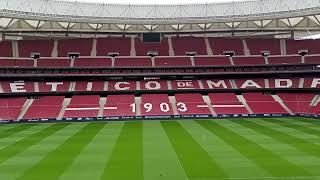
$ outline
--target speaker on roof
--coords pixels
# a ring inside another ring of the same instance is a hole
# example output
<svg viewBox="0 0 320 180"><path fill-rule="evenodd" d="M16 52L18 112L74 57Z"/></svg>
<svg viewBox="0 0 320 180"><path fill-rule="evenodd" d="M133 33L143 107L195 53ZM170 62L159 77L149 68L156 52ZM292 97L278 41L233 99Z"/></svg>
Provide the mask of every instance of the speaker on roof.
<svg viewBox="0 0 320 180"><path fill-rule="evenodd" d="M161 39L161 34L159 33L143 33L142 35L142 39L144 43L160 43Z"/></svg>

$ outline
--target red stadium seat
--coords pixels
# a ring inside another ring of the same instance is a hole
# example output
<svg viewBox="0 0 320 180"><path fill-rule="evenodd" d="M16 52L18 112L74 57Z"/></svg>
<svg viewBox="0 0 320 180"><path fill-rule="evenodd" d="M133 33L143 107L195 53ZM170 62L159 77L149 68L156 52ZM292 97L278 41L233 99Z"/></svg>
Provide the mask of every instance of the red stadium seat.
<svg viewBox="0 0 320 180"><path fill-rule="evenodd" d="M18 41L19 55L21 57L31 57L31 54L34 53L40 53L40 56L43 57L51 57L52 52L54 45L54 41L52 40L21 40L23 41Z"/></svg>
<svg viewBox="0 0 320 180"><path fill-rule="evenodd" d="M198 67L205 66L230 66L231 64L229 58L224 56L214 56L212 57L196 57L194 58L195 66L200 66Z"/></svg>
<svg viewBox="0 0 320 180"><path fill-rule="evenodd" d="M109 54L107 53L119 53L119 56L128 56L130 55L131 47L131 39L129 38L124 38L111 37L107 38L98 38L97 41L97 55L100 56L105 56Z"/></svg>
<svg viewBox="0 0 320 180"><path fill-rule="evenodd" d="M192 37L189 36L185 37L172 37L172 45L176 56L182 56L186 55L186 52L196 52L196 55L207 55L207 52L204 38L202 37Z"/></svg>
<svg viewBox="0 0 320 180"><path fill-rule="evenodd" d="M40 119L53 118L57 118L60 112L62 107L62 103L64 99L64 96L44 96L37 99L35 99L24 116L23 119Z"/></svg>
<svg viewBox="0 0 320 180"><path fill-rule="evenodd" d="M12 42L8 41L0 41L0 57L11 57L13 56L12 52L13 54L12 47Z"/></svg>
<svg viewBox="0 0 320 180"><path fill-rule="evenodd" d="M68 55L68 53L80 53L80 56L90 56L92 48L93 40L94 39L63 39L58 41L58 56L63 57L67 57Z"/></svg>

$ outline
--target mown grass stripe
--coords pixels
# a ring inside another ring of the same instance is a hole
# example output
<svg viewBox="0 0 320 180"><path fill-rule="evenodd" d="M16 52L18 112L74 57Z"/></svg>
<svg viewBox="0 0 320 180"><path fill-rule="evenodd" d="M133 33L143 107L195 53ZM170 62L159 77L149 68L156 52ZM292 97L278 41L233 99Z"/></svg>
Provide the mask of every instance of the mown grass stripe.
<svg viewBox="0 0 320 180"><path fill-rule="evenodd" d="M116 143L121 131L122 127L124 123L122 122L109 122L95 137L87 146L75 160L73 163L64 173L59 179L62 180L98 180L103 172L104 166L110 157L111 157L112 151Z"/></svg>
<svg viewBox="0 0 320 180"><path fill-rule="evenodd" d="M180 123L189 133L208 153L219 165L226 172L227 172L230 179L234 178L261 177L268 177L272 175L270 174L260 167L258 166L240 153L231 146L211 132L200 125L194 121L180 121Z"/></svg>
<svg viewBox="0 0 320 180"><path fill-rule="evenodd" d="M225 127L214 121L197 121L200 125L207 129L222 139L249 159L251 160L274 176L279 177L285 177L306 176L310 176L311 174L300 167L288 161L280 156L248 139L243 137L240 135Z"/></svg>
<svg viewBox="0 0 320 180"><path fill-rule="evenodd" d="M48 155L20 177L17 179L24 180L30 180L39 179L54 180L58 179L63 173L72 163L75 158L79 155L82 150L96 135L104 126L104 124L98 123L89 123L75 134L69 138L61 145L56 149L48 154Z"/></svg>
<svg viewBox="0 0 320 180"><path fill-rule="evenodd" d="M144 172L144 180L158 180L162 179L183 180L187 179L186 175L183 168L181 166L177 156L166 134L159 121L143 121L143 138Z"/></svg>
<svg viewBox="0 0 320 180"><path fill-rule="evenodd" d="M227 177L227 175L221 168L210 156L207 151L204 150L193 138L178 122L174 121L162 121L161 123L178 157L180 162L186 173L189 179L223 179Z"/></svg>
<svg viewBox="0 0 320 180"><path fill-rule="evenodd" d="M23 125L19 125L11 127L13 128L2 130L4 131L0 131L0 138L5 138L10 136L16 133L18 133L22 131L26 130L32 127L36 126L36 124L25 124Z"/></svg>
<svg viewBox="0 0 320 180"><path fill-rule="evenodd" d="M314 156L320 158L320 146L310 142L303 140L305 139L298 138L271 128L266 125L266 126L261 125L256 123L252 120L245 120L239 121L235 120L233 122L238 124L247 128L249 128L258 133L260 133L270 137L276 140L291 146L302 152L306 153L306 154Z"/></svg>
<svg viewBox="0 0 320 180"><path fill-rule="evenodd" d="M107 163L104 170L100 180L139 180L143 179L143 147L142 140L143 142L142 122L126 122L123 127L120 135L112 153L111 157Z"/></svg>
<svg viewBox="0 0 320 180"><path fill-rule="evenodd" d="M24 151L9 159L0 165L0 180L15 180L21 176L39 162L46 157L49 153L53 151L62 144L70 137L78 132L78 131L87 124L81 123L70 123L69 127L64 128L57 132L49 136L38 143L30 147ZM40 126L48 127L42 124L34 128L27 130L30 131L38 130ZM28 133L23 133L26 134Z"/></svg>
<svg viewBox="0 0 320 180"><path fill-rule="evenodd" d="M273 119L269 118L271 119L261 119L268 122L269 122L285 127L299 131L307 134L312 135L319 137L320 137L320 129L317 129L311 128L304 125L294 123L296 122L294 121L300 121L298 120L286 119L286 121L285 121L278 119ZM320 126L318 127L320 128ZM293 121L295 122L292 122Z"/></svg>
<svg viewBox="0 0 320 180"><path fill-rule="evenodd" d="M2 149L0 149L0 164L14 156L24 151L31 146L39 142L47 137L63 128L69 124L63 124L58 123L60 124L55 124L48 127L40 130L36 132L35 133L25 137L14 143Z"/></svg>

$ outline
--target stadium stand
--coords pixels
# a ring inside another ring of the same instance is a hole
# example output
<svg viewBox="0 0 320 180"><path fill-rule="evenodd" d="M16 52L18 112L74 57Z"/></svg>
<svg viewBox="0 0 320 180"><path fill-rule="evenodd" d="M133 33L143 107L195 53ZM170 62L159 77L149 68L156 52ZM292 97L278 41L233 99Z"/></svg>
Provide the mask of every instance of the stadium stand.
<svg viewBox="0 0 320 180"><path fill-rule="evenodd" d="M127 116L136 116L136 111L135 96L133 95L111 95L107 96L106 102L104 106L103 116Z"/></svg>
<svg viewBox="0 0 320 180"><path fill-rule="evenodd" d="M206 47L204 38L202 37L193 37L189 36L187 37L172 37L172 43L175 55L178 56L182 56L186 55L187 52L193 52L197 55L207 55Z"/></svg>
<svg viewBox="0 0 320 180"><path fill-rule="evenodd" d="M217 114L249 114L244 104L240 102L235 93L221 93L217 94L213 93L210 93L209 95L211 102L212 106Z"/></svg>
<svg viewBox="0 0 320 180"><path fill-rule="evenodd" d="M54 45L54 41L52 40L21 40L23 41L18 41L19 57L31 57L32 53L39 53L41 57L51 57ZM69 40L68 41L69 43Z"/></svg>
<svg viewBox="0 0 320 180"><path fill-rule="evenodd" d="M155 66L158 67L189 67L187 66L191 67L192 65L191 61L189 57L156 57L155 60Z"/></svg>
<svg viewBox="0 0 320 180"><path fill-rule="evenodd" d="M7 41L0 41L0 57L11 57L13 56L12 43L13 42Z"/></svg>
<svg viewBox="0 0 320 180"><path fill-rule="evenodd" d="M301 64L302 62L301 56L278 56L274 57L268 57L269 64Z"/></svg>
<svg viewBox="0 0 320 180"><path fill-rule="evenodd" d="M309 113L309 112L311 108L312 102L313 98L314 100L315 94L297 93L279 93L276 95L278 95L290 110L297 114L304 114Z"/></svg>
<svg viewBox="0 0 320 180"><path fill-rule="evenodd" d="M265 64L265 59L264 57L252 56L248 56L244 57L232 57L233 61L235 65L265 65L266 63Z"/></svg>
<svg viewBox="0 0 320 180"><path fill-rule="evenodd" d="M190 94L175 94L176 103L178 112L181 115L199 115L203 114L207 115L212 114L209 108L209 106L204 100L201 94L197 93L194 93Z"/></svg>
<svg viewBox="0 0 320 180"><path fill-rule="evenodd" d="M74 62L74 67L110 67L112 66L112 62L111 58L76 58Z"/></svg>
<svg viewBox="0 0 320 180"><path fill-rule="evenodd" d="M3 67L32 67L34 66L34 62L33 59L17 59L19 60L13 59L0 59L0 66Z"/></svg>
<svg viewBox="0 0 320 180"><path fill-rule="evenodd" d="M0 113L0 119L3 120L17 120L24 105L26 101L26 98L22 97L16 97L12 98L0 98L0 109L2 113Z"/></svg>
<svg viewBox="0 0 320 180"><path fill-rule="evenodd" d="M82 56L90 56L91 54L93 39L87 38L89 39L62 39L58 41L58 56L63 57L68 57L68 54L71 53L79 53L81 57Z"/></svg>
<svg viewBox="0 0 320 180"><path fill-rule="evenodd" d="M135 58L137 57L132 57L130 58L116 58L115 61L114 66L117 67L151 67L152 65L152 63L151 58L147 57L143 57Z"/></svg>
<svg viewBox="0 0 320 180"><path fill-rule="evenodd" d="M231 72L237 74L247 69L235 69L239 67L252 67L258 72L269 66L274 70L277 66L281 66L281 70L290 70L294 72L297 64L302 71L305 65L311 65L314 71L320 61L316 50L313 46L314 41L294 41L286 40L288 55L281 55L283 51L280 46L280 40L268 39L244 39L189 37L170 37L175 56L169 56L170 44L168 37L162 37L161 43L144 43L139 37L132 38L128 37L117 37L90 39L64 39L58 40L57 47L58 57L51 57L55 44L54 40L24 40L18 41L19 57L9 58L10 54L0 54L0 66L5 68L24 68L47 68L59 73L61 67L70 71L63 74L81 75L89 71L92 76L96 73L100 75L114 75L147 73L169 73L173 75L169 79L161 78L146 80L125 77L112 79L100 79L90 78L67 80L48 80L44 79L36 80L0 80L0 94L47 93L62 93L57 96L44 95L34 99L18 98L6 98L2 108L9 108L7 115L3 115L2 119L27 119L121 117L183 116L204 115L216 116L249 114L284 114L288 115L301 114L319 114L319 104L317 100L317 93L308 93L303 90L312 90L320 87L320 79L315 75L293 75L280 76L270 75L266 77L245 76L241 77L227 73ZM193 76L180 79L174 76L183 73L195 73L193 72L209 73L208 77L201 77ZM311 55L301 56L293 52L305 48L311 51ZM7 51L12 52L12 42L5 41L0 43ZM69 52L79 52L82 57L74 58L67 58ZM227 76L211 77L209 72L224 72ZM272 95L260 93L258 89L272 89ZM152 57L146 56L149 51L158 52L160 56ZM303 92L276 92L282 89L301 90ZM40 53L41 57L37 59L29 58L32 53ZM261 51L270 51L270 56L261 56ZM112 57L107 57L108 53L119 53L120 56ZM195 56L186 56L186 52L196 52ZM146 94L132 94L140 91L151 91ZM223 53L234 52L234 56L228 57ZM94 69L107 68L107 70L99 72ZM65 93L71 93L72 98L65 97ZM100 97L98 93L106 92L107 94ZM212 92L216 89L223 91L218 93ZM213 55L207 55L211 48ZM110 71L114 68L118 68L118 71ZM48 109L46 114L40 113ZM291 47L298 43L296 48ZM170 90L175 92L170 94ZM81 70L83 68L90 70Z"/></svg>
<svg viewBox="0 0 320 180"><path fill-rule="evenodd" d="M108 38L98 38L97 41L97 46L96 48L98 57L99 56L107 56L109 52L110 53L118 53L120 57L121 56L130 56L131 48L131 42L130 38L122 37L124 38L110 37Z"/></svg>
<svg viewBox="0 0 320 180"><path fill-rule="evenodd" d="M225 52L234 52L236 56L237 55L244 55L244 48L241 39L221 38L208 38L210 45L214 55L224 55Z"/></svg>
<svg viewBox="0 0 320 180"><path fill-rule="evenodd" d="M271 95L259 93L244 93L242 94L249 106L255 114L288 114L288 113Z"/></svg>
<svg viewBox="0 0 320 180"><path fill-rule="evenodd" d="M162 38L160 42L161 43L145 43L139 38L135 38L135 45L136 55L139 56L147 56L148 54L148 52L158 52L156 53L160 56L169 56L169 50L168 39L166 38Z"/></svg>
<svg viewBox="0 0 320 180"><path fill-rule="evenodd" d="M24 115L22 119L40 119L53 118L53 119L57 118L62 107L62 104L65 97L63 96L43 96L38 99L35 99Z"/></svg>
<svg viewBox="0 0 320 180"><path fill-rule="evenodd" d="M320 52L320 48L319 46L320 40L294 40L288 39L290 40L286 40L286 50L287 54L298 54L300 50L301 51L305 50L308 51L308 54L319 54Z"/></svg>
<svg viewBox="0 0 320 180"><path fill-rule="evenodd" d="M250 51L250 55L261 55L263 51L264 52L267 51L271 54L269 55L281 55L281 53L280 40L276 39L246 39L246 42L247 46Z"/></svg>
<svg viewBox="0 0 320 180"><path fill-rule="evenodd" d="M143 94L141 97L141 115L144 116L149 116L154 115L152 116L159 115L173 115L173 111L171 105L169 101L169 98L167 94Z"/></svg>
<svg viewBox="0 0 320 180"><path fill-rule="evenodd" d="M98 112L100 108L99 102L100 100L100 96L96 95L77 95L72 97L70 103L67 107L66 109L63 117L68 118L74 118L93 117L98 117Z"/></svg>
<svg viewBox="0 0 320 180"><path fill-rule="evenodd" d="M38 59L37 62L37 67L41 67L56 68L60 67L61 68L67 67L71 67L71 60L66 58L59 58L55 59Z"/></svg>
<svg viewBox="0 0 320 180"><path fill-rule="evenodd" d="M194 57L194 60L195 66L200 66L198 67L203 66L229 66L231 65L230 60L228 57L222 56L216 56L212 57Z"/></svg>

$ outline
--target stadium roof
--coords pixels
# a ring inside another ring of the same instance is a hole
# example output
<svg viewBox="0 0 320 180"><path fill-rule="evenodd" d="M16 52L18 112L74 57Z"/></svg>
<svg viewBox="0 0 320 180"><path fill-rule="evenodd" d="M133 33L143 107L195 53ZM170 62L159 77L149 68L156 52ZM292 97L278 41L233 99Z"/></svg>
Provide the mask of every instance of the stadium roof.
<svg viewBox="0 0 320 180"><path fill-rule="evenodd" d="M5 32L63 32L124 33L149 32L215 32L268 32L318 31L320 24L320 0L264 0L198 4L183 4L179 5L161 4L146 5L138 4L108 4L79 2L75 1L71 2L48 0L5 0L0 2L0 31Z"/></svg>

